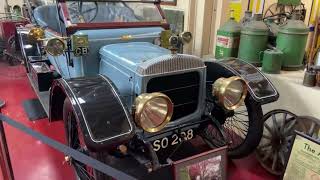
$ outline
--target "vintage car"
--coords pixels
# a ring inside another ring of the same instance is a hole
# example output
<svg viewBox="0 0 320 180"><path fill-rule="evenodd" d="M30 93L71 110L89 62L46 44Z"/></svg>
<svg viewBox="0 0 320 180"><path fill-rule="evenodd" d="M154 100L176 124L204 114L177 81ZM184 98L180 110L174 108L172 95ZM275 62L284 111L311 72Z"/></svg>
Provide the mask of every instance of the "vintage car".
<svg viewBox="0 0 320 180"><path fill-rule="evenodd" d="M230 58L219 61L205 61L195 56L177 53L177 49L192 40L192 34L187 32L172 34L158 0L139 1L89 0L57 0L56 4L40 6L33 10L34 25L29 25L17 29L30 81L49 117L50 122L63 121L69 146L110 165L118 166L128 158L143 166L149 174L166 166L178 151L188 155L188 149L183 146L195 138L202 140L212 148L228 145L228 154L232 159L246 156L252 152L258 144L262 135L263 126L261 105L278 100L278 92L265 76L255 67L236 58ZM80 179L104 179L108 177L87 167L83 163L67 158L73 166ZM122 167L130 174L135 172L122 163Z"/></svg>

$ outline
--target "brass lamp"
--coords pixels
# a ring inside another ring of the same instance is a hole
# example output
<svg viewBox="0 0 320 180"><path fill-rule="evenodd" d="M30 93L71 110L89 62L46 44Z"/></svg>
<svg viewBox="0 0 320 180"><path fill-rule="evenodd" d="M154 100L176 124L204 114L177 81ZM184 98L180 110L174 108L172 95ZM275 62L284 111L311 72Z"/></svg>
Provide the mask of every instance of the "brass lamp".
<svg viewBox="0 0 320 180"><path fill-rule="evenodd" d="M45 37L45 33L43 29L38 27L34 27L36 28L32 28L28 34L28 39L32 42L37 42L43 40Z"/></svg>
<svg viewBox="0 0 320 180"><path fill-rule="evenodd" d="M173 113L173 104L169 97L162 93L161 93L155 92L157 93L150 93L142 94L136 98L135 103L135 120L136 124L146 131L151 133L160 131L161 130L165 127L165 125L169 123L172 117Z"/></svg>
<svg viewBox="0 0 320 180"><path fill-rule="evenodd" d="M66 44L65 43L62 39L58 38L52 38L48 40L46 44L45 49L47 53L53 56L59 56L63 54L66 48Z"/></svg>
<svg viewBox="0 0 320 180"><path fill-rule="evenodd" d="M245 81L240 77L236 76L231 76L233 77L225 78L220 78L216 80L212 86L212 92L213 96L217 97L218 101L218 103L228 110L234 110L243 104L247 94L247 86Z"/></svg>

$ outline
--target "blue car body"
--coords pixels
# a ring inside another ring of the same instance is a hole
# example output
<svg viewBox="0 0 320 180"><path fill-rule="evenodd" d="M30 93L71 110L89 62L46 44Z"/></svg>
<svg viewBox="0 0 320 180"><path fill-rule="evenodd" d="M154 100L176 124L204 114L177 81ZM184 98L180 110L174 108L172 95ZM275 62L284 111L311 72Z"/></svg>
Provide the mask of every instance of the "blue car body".
<svg viewBox="0 0 320 180"><path fill-rule="evenodd" d="M71 55L74 62L74 67L68 67L66 60L65 62L66 57L62 55L58 57L53 57L48 55L50 62L56 67L60 66L61 67L60 71L58 68L57 70L64 78L68 78L81 77L86 76L95 75L99 73L100 58L100 49L107 45L111 44L124 43L129 42L121 39L121 37L130 34L132 37L134 42L146 42L153 43L156 38L159 38L159 34L163 29L160 27L153 27L151 28L112 29L88 30L80 30L75 33L77 35L88 35L89 43L89 53L85 56L79 57L75 57ZM50 31L46 31L46 37L49 38L55 37L57 36Z"/></svg>
<svg viewBox="0 0 320 180"><path fill-rule="evenodd" d="M59 38L66 42L66 50L60 56L53 56L48 53L44 56L48 59L45 63L50 67L52 75L52 82L48 88L48 115L51 122L63 120L67 123L65 115L66 106L70 101L71 107L67 110L72 111L83 134L86 146L90 151L101 152L117 149L121 145L127 145L132 151L143 149L145 164L150 164L150 158L155 169L160 168L159 161L154 149L167 148L171 144L173 148L178 146L185 138L186 132L193 132L188 140L203 134L204 129L210 126L222 129L220 125L225 123L228 116L235 112L227 111L217 103L216 98L212 94L212 84L218 79L239 76L247 82L249 96L246 100L248 104L252 102L257 103L259 112L248 112L250 121L257 120L253 118L262 116L261 104L269 103L277 100L279 95L275 88L259 70L251 65L235 58L229 58L218 62L212 61L204 61L200 58L192 55L182 54L177 54L173 49L169 50L160 46L156 42L162 38L161 33L168 28L165 18L156 23L136 22L138 18L129 12L122 20L135 22L89 23L70 23L71 19L65 11L60 12L63 16L59 14L58 9L65 6L65 1L59 1L58 6L54 5L40 6L34 10L34 19L36 24L44 29L45 35L41 48L34 45L29 46L40 51L36 54L27 54L25 59L34 56L44 55L45 41L54 38ZM171 120L164 128L157 132L147 132L135 122L135 101L141 94L161 92L169 97L173 104L173 114ZM72 49L73 44L70 40L72 36L84 36L88 36L88 53L79 56ZM123 11L123 6L116 11L113 5L105 8L106 12L114 12L106 14L100 12L93 16L101 19L112 19L117 12ZM252 146L236 155L243 156L253 151L259 142L259 138L254 139L251 133ZM18 31L22 42L21 47L25 47L26 37L28 28ZM160 9L159 0L151 3ZM173 143L169 142L168 137L176 137ZM49 16L47 12L57 15ZM259 129L264 127L256 125ZM254 117L255 113L260 114ZM32 64L27 60L27 64ZM64 22L63 26L60 21Z"/></svg>

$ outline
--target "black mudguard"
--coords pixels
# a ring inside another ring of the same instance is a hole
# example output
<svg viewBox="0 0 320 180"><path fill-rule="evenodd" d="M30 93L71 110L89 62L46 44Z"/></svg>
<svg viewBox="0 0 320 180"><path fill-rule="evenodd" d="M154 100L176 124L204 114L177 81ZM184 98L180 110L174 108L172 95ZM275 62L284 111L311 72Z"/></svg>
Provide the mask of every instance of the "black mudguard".
<svg viewBox="0 0 320 180"><path fill-rule="evenodd" d="M254 66L246 62L236 58L228 58L218 61L209 61L205 62L207 69L207 82L208 88L211 88L211 84L221 77L239 76L243 78L246 82L248 86L248 90L253 99L261 104L265 104L273 102L278 100L279 96L278 92L274 86L266 76L258 69Z"/></svg>
<svg viewBox="0 0 320 180"><path fill-rule="evenodd" d="M128 140L133 136L135 127L130 114L127 108L123 103L114 84L107 77L100 75L90 77L74 78L69 80L61 79L57 80L54 82L50 91L50 121L54 121L54 118L62 117L57 115L57 109L63 98L61 98L63 92L66 98L70 99L74 113L82 131L86 146L92 151L99 151L113 147Z"/></svg>

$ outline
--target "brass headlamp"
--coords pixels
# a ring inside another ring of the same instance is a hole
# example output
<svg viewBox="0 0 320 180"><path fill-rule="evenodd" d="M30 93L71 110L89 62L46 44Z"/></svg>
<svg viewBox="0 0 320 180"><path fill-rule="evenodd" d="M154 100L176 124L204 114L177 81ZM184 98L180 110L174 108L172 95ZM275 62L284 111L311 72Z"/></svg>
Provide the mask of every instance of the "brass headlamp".
<svg viewBox="0 0 320 180"><path fill-rule="evenodd" d="M191 42L193 38L193 36L191 32L185 31L186 32L182 32L180 35L180 36L182 40L183 44L187 44Z"/></svg>
<svg viewBox="0 0 320 180"><path fill-rule="evenodd" d="M218 103L228 110L234 110L243 104L247 94L247 86L245 81L240 77L236 76L231 76L233 77L225 78L220 78L216 80L212 86L212 92L213 96L217 97L218 101Z"/></svg>
<svg viewBox="0 0 320 180"><path fill-rule="evenodd" d="M59 56L63 54L66 49L66 45L64 41L62 39L58 38L52 38L48 40L46 44L45 49L47 53L53 56Z"/></svg>
<svg viewBox="0 0 320 180"><path fill-rule="evenodd" d="M43 29L38 27L34 27L36 28L32 28L28 34L28 39L32 42L36 43L40 42L44 42L45 46L44 48L47 53L53 56L59 56L63 54L66 49L67 48L65 43L63 37L45 38L45 33Z"/></svg>
<svg viewBox="0 0 320 180"><path fill-rule="evenodd" d="M45 37L45 33L43 29L38 27L34 27L36 28L32 28L29 32L28 35L28 39L32 42L37 42L43 40Z"/></svg>
<svg viewBox="0 0 320 180"><path fill-rule="evenodd" d="M162 93L145 93L147 94L142 94L136 98L135 103L135 120L136 124L146 131L151 133L160 131L161 130L169 123L172 117L173 113L173 104L169 97Z"/></svg>

